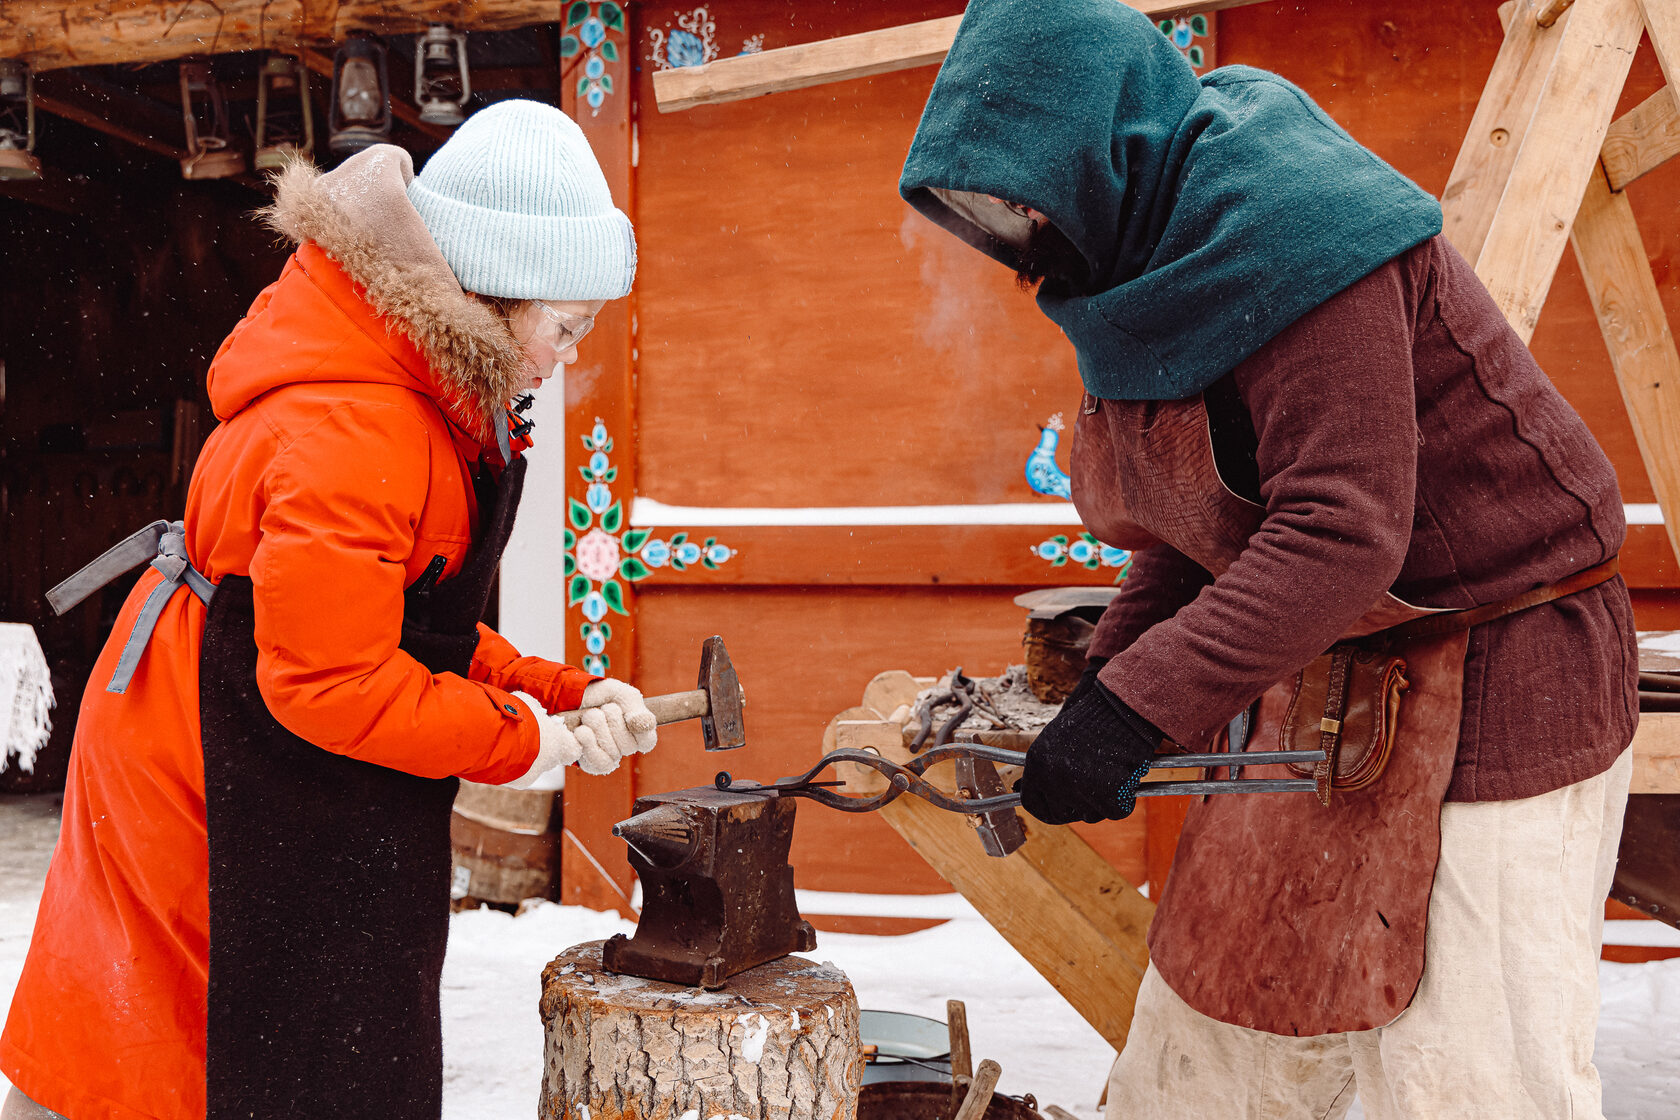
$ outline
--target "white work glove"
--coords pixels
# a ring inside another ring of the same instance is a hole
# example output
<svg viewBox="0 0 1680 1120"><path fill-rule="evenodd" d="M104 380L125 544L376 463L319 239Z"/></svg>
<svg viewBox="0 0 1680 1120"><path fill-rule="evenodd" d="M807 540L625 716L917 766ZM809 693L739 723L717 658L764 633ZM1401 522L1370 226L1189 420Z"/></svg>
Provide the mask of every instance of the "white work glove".
<svg viewBox="0 0 1680 1120"><path fill-rule="evenodd" d="M537 715L539 730L539 754L528 771L521 777L504 785L516 789L534 788L541 776L559 767L576 764L586 773L600 775L614 771L625 755L651 750L656 743L656 720L646 706L638 690L617 680L605 679L586 686L580 707L582 722L573 729L557 714L548 714L536 699L522 692L514 692Z"/></svg>

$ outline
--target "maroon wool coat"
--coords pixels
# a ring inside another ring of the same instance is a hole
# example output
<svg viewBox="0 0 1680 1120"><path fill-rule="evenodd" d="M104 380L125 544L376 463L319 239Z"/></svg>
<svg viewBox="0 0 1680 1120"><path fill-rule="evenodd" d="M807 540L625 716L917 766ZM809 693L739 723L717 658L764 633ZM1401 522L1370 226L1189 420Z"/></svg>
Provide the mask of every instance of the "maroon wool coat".
<svg viewBox="0 0 1680 1120"><path fill-rule="evenodd" d="M1625 536L1624 512L1613 468L1577 413L1562 399L1461 256L1439 235L1382 266L1293 323L1208 392L1211 413L1223 395L1253 433L1217 432L1222 459L1241 460L1251 448L1265 520L1240 558L1218 579L1164 544L1138 551L1120 593L1097 627L1089 653L1110 659L1100 675L1104 684L1175 740L1202 742L1273 683L1288 677L1335 641L1385 590L1418 605L1458 608L1493 602L1594 566L1619 551ZM1625 583L1618 577L1596 588L1476 627L1470 634L1459 745L1448 801L1488 801L1534 796L1596 775L1610 766L1631 740L1637 721L1637 657L1632 612Z"/></svg>

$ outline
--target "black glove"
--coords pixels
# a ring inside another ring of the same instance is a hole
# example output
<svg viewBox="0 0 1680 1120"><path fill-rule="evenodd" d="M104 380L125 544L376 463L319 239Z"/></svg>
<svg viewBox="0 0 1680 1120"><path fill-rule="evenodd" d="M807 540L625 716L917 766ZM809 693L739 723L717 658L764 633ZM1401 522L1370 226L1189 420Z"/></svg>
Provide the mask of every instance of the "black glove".
<svg viewBox="0 0 1680 1120"><path fill-rule="evenodd" d="M1164 734L1096 680L1094 665L1065 703L1060 713L1044 728L1027 752L1023 776L1017 785L1025 811L1048 824L1064 824L1079 820L1089 823L1123 819L1134 810L1136 788L1148 769L1148 760L1159 751Z"/></svg>
<svg viewBox="0 0 1680 1120"><path fill-rule="evenodd" d="M1071 691L1063 700L1063 709L1081 697L1097 684L1099 671L1108 663L1108 658L1098 657L1088 658L1087 666Z"/></svg>

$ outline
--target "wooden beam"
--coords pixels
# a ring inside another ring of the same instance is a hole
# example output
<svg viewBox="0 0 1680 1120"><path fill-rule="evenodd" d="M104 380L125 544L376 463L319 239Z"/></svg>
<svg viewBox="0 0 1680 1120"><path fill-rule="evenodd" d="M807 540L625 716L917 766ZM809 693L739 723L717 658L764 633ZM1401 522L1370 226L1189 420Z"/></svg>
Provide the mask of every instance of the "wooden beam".
<svg viewBox="0 0 1680 1120"><path fill-rule="evenodd" d="M707 104L721 103L940 63L951 45L961 20L960 15L892 27L656 72L652 77L659 111L673 112ZM1131 0L1132 6L1155 19L1242 6L1259 0L1203 0L1197 4L1178 0Z"/></svg>
<svg viewBox="0 0 1680 1120"><path fill-rule="evenodd" d="M0 181L0 197L10 198L56 212L78 217L97 218L110 217L119 213L122 207L121 193L102 182L84 177L72 178L56 172L48 165L39 180L22 180Z"/></svg>
<svg viewBox="0 0 1680 1120"><path fill-rule="evenodd" d="M158 155L179 161L188 155L183 145L184 126L179 112L172 113L162 104L121 88L69 73L39 75L35 82L35 99L39 110L67 119Z"/></svg>
<svg viewBox="0 0 1680 1120"><path fill-rule="evenodd" d="M1680 107L1676 106L1675 87L1671 85L1663 88L1614 122L1608 130L1600 157L1612 191L1618 191L1680 153Z"/></svg>
<svg viewBox="0 0 1680 1120"><path fill-rule="evenodd" d="M1603 173L1595 168L1573 224L1571 237L1647 472L1663 513L1670 544L1680 556L1680 357L1627 195L1611 191Z"/></svg>
<svg viewBox="0 0 1680 1120"><path fill-rule="evenodd" d="M1680 713L1643 713L1633 743L1633 773L1630 793L1680 794Z"/></svg>
<svg viewBox="0 0 1680 1120"><path fill-rule="evenodd" d="M1474 261L1477 274L1524 343L1531 339L1589 179L1598 174L1598 157L1645 24L1637 0L1578 0L1558 24L1542 34L1562 36L1506 183L1484 243ZM1521 18L1512 28L1512 36L1525 33Z"/></svg>
<svg viewBox="0 0 1680 1120"><path fill-rule="evenodd" d="M431 22L442 22L479 31L506 30L561 20L565 0L225 0L186 0L173 4L112 0L66 3L61 0L8 0L0 6L0 58L22 59L39 72L75 66L162 61L192 55L264 49L296 54L307 46L341 41L357 31L388 35L421 32Z"/></svg>
<svg viewBox="0 0 1680 1120"><path fill-rule="evenodd" d="M1480 253L1562 39L1562 28L1540 28L1536 18L1542 0L1524 0L1520 3L1505 3L1498 12L1508 31L1490 73L1443 193L1443 232L1467 261L1475 262Z"/></svg>
<svg viewBox="0 0 1680 1120"><path fill-rule="evenodd" d="M1125 1044L1141 979L1148 963L1146 936L1155 907L1071 828L1044 825L1022 814L1026 843L1005 858L988 857L969 820L906 795L886 805L879 814L943 877L1118 1051ZM906 731L909 708L920 689L932 683L903 672L880 673L864 691L861 705L838 714L824 735L824 750L837 746L870 749L899 764L910 761ZM878 793L885 787L877 771L848 765L836 768L848 795ZM952 767L930 768L928 780L950 793L955 789ZM1019 772L1006 767L1006 786Z"/></svg>

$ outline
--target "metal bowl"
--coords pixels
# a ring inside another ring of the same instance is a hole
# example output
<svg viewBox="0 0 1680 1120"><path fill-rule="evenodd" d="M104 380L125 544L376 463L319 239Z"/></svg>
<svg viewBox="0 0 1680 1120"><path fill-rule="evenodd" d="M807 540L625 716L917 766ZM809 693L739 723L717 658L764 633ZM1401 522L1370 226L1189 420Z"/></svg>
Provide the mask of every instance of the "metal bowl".
<svg viewBox="0 0 1680 1120"><path fill-rule="evenodd" d="M862 1010L859 1016L860 1041L865 1047L873 1045L876 1049L864 1072L863 1083L867 1085L878 1082L937 1082L948 1085L950 1081L949 1029L946 1023L929 1017L891 1011Z"/></svg>

